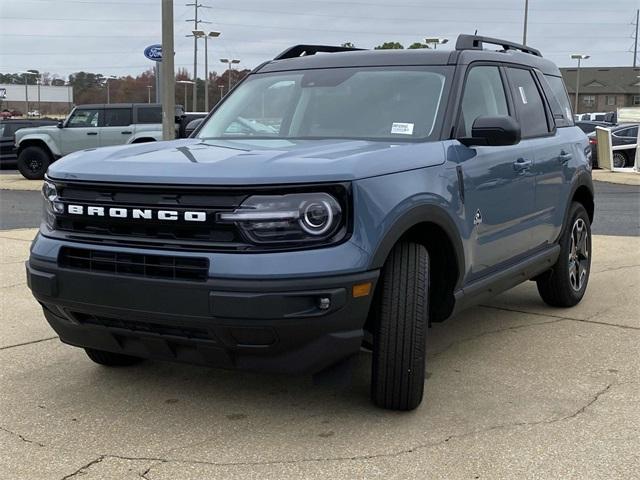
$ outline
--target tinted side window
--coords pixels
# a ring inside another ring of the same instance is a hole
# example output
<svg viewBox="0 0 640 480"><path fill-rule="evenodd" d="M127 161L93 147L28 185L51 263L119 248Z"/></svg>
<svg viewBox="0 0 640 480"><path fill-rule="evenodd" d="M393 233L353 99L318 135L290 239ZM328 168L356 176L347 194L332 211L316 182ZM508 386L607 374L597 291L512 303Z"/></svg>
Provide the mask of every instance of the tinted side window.
<svg viewBox="0 0 640 480"><path fill-rule="evenodd" d="M471 137L472 131L472 126L475 119L481 116L486 116L509 115L508 107L504 88L498 67L490 66L478 66L471 69L467 76L462 103L462 111L459 130L464 136Z"/></svg>
<svg viewBox="0 0 640 480"><path fill-rule="evenodd" d="M560 77L554 77L550 75L544 75L544 77L551 88L553 95L560 105L562 111L556 113L561 113L566 123L564 125L556 119L556 125L559 127L569 127L573 125L573 118L571 114L571 102L569 102L569 95L567 95L567 90L564 85L564 83ZM554 118L556 115L555 109L553 112Z"/></svg>
<svg viewBox="0 0 640 480"><path fill-rule="evenodd" d="M132 122L132 114L131 109L127 108L112 109L106 108L104 116L104 127L129 126Z"/></svg>
<svg viewBox="0 0 640 480"><path fill-rule="evenodd" d="M157 124L162 123L162 110L160 106L155 107L141 107L137 108L137 123L146 124Z"/></svg>
<svg viewBox="0 0 640 480"><path fill-rule="evenodd" d="M545 135L549 133L549 129L543 101L531 71L525 69L513 68L508 68L507 72L518 117L521 127L522 137L525 138Z"/></svg>

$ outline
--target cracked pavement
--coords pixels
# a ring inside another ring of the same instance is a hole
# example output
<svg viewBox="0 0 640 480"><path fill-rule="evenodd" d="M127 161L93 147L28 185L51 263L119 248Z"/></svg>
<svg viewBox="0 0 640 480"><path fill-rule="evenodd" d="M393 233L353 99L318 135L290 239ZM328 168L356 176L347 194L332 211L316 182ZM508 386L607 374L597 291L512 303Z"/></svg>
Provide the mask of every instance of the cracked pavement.
<svg viewBox="0 0 640 480"><path fill-rule="evenodd" d="M350 386L314 385L309 378L254 374L156 362L114 370L92 364L81 350L59 343L24 283L24 261L34 229L0 231L0 461L0 479L89 479L316 478L447 478L451 479L502 478L636 478L640 465L640 237L594 236L594 257L589 291L581 304L571 310L555 309L543 305L531 281L432 328L429 333L426 396L421 408L409 414L376 409L368 400L370 355L363 351L358 357Z"/></svg>

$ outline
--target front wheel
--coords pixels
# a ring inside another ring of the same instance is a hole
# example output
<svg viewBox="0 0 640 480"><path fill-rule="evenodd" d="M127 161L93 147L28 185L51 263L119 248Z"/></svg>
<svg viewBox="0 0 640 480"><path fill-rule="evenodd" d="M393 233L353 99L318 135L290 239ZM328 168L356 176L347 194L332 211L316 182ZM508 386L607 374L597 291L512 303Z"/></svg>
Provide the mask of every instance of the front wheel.
<svg viewBox="0 0 640 480"><path fill-rule="evenodd" d="M570 222L562 235L560 242L560 255L555 265L536 280L539 293L544 302L551 306L558 307L572 307L579 303L585 294L589 278L591 261L591 238L590 219L582 204L574 202L571 207L569 218Z"/></svg>
<svg viewBox="0 0 640 480"><path fill-rule="evenodd" d="M43 179L46 172L51 161L51 157L46 150L38 146L28 146L23 149L18 156L17 165L20 172L24 177L30 180Z"/></svg>
<svg viewBox="0 0 640 480"><path fill-rule="evenodd" d="M395 246L386 263L383 270L373 331L373 353L371 394L373 402L380 407L397 410L413 410L422 402L425 380L426 338L428 322L429 257L426 248L418 243L404 242Z"/></svg>

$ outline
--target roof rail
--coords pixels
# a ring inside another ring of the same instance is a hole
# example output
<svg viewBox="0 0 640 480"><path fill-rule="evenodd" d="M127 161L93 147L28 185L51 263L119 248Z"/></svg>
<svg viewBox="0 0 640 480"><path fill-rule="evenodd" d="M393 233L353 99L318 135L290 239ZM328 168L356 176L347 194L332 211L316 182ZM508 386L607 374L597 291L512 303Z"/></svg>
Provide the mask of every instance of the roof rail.
<svg viewBox="0 0 640 480"><path fill-rule="evenodd" d="M275 57L274 60L279 60L303 56L314 55L317 53L331 53L363 50L358 48L334 46L312 45L297 45L287 49Z"/></svg>
<svg viewBox="0 0 640 480"><path fill-rule="evenodd" d="M510 50L515 50L541 57L543 56L540 51L536 49L520 44L504 40L493 38L473 35L462 34L458 36L456 44L456 50L482 50L484 43L501 46L505 51Z"/></svg>

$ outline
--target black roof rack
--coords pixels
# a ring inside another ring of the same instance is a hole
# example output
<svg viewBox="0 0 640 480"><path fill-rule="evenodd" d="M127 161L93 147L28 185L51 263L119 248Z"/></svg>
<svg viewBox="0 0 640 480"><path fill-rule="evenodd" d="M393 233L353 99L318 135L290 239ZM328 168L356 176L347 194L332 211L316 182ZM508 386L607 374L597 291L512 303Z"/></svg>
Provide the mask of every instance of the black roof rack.
<svg viewBox="0 0 640 480"><path fill-rule="evenodd" d="M358 48L335 46L313 45L297 45L287 49L275 57L274 60L279 60L303 56L314 55L317 53L331 53L363 50Z"/></svg>
<svg viewBox="0 0 640 480"><path fill-rule="evenodd" d="M482 50L484 43L501 46L505 51L510 50L517 50L522 52L540 57L542 57L541 51L524 45L504 40L480 36L463 34L458 36L456 44L456 50Z"/></svg>

